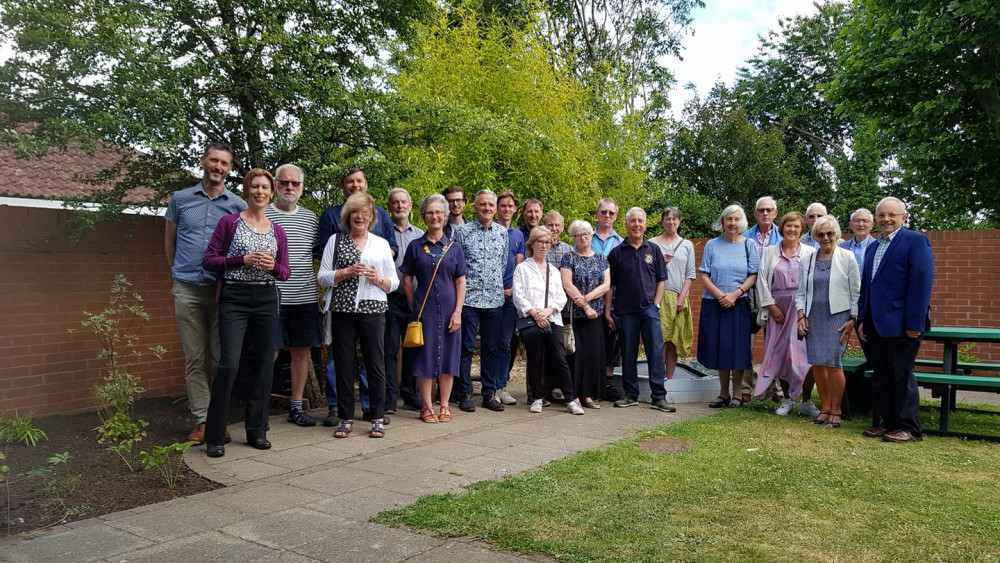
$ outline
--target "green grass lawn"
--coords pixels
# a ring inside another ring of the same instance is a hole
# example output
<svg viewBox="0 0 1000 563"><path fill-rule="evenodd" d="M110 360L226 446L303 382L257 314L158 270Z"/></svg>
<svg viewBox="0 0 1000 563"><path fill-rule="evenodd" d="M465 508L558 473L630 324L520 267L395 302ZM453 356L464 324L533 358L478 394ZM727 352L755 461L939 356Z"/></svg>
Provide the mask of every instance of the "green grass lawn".
<svg viewBox="0 0 1000 563"><path fill-rule="evenodd" d="M404 524L448 536L473 536L506 550L543 554L569 561L1000 561L1000 444L928 436L916 444L889 444L860 436L869 421L860 416L836 430L813 425L803 418L774 416L770 403L753 403L746 408L726 410L716 415L648 430L601 450L582 453L524 475L474 484L466 494L429 496L406 508L380 514L375 520L392 525ZM953 427L1000 435L1000 416L955 413ZM651 454L637 447L639 441L667 437L691 443L689 450L670 454ZM922 411L923 423L936 425L936 411Z"/></svg>

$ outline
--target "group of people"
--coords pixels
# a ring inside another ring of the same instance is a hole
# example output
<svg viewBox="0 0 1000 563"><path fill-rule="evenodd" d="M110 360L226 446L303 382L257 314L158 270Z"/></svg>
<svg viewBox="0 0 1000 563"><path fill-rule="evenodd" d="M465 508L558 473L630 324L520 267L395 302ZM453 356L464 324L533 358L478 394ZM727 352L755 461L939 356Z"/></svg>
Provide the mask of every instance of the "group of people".
<svg viewBox="0 0 1000 563"><path fill-rule="evenodd" d="M574 245L560 241L565 219L534 198L521 203L512 191L481 190L472 195L472 218L465 217L466 191L457 185L425 197L418 207L426 232L408 221L413 203L405 189L395 188L387 196L388 212L370 196L363 168L351 168L340 181L345 203L330 207L320 216L297 204L304 191L304 171L289 163L274 172L254 168L243 177L244 200L224 187L233 162L229 146L211 143L202 158L203 176L199 184L173 194L166 213L165 248L174 279L173 293L185 359L185 377L195 426L187 438L204 443L209 457L223 456L230 396L242 359L249 364L245 424L247 444L262 450L271 447L266 435L273 360L281 348L290 349L292 397L287 420L304 427L318 423L302 406L311 348L329 344L326 392L330 411L323 421L339 439L351 435L355 421L355 383L370 437L382 438L400 399L427 424L452 421L451 405L473 412L472 358L478 343L482 407L498 412L518 402L506 388L522 334L527 357L526 374L529 412L537 413L557 399L574 415L599 407L615 365L622 365L624 393L613 402L615 407L637 406L639 341L645 345L653 409L674 413L664 388L680 356L688 355L694 339L689 293L696 275L694 245L679 234L682 215L676 207L662 211L663 234L646 240L647 216L636 206L625 213L626 237L613 230L619 207L612 198L601 199L596 208L596 229L586 220L571 221L568 234ZM859 275L882 275L889 252L870 252L871 213L861 209L852 216L853 238L841 244L838 222L816 203L804 215L788 212L774 227L776 204L764 197L756 205L757 224L748 230L746 216L738 204L725 208L716 226L723 234L707 243L697 275L704 285L698 335L698 360L720 373L721 395L709 406L739 406L751 397L776 396L775 380L785 394L778 414L790 413L795 401L820 424L839 426L843 377L839 359L851 330L861 330L863 346L873 339L899 337L881 309L898 307ZM886 425L870 431L887 439L901 431L919 439L920 428L907 398L878 401ZM905 217L900 201L886 198L877 209L882 236L894 236ZM766 324L764 361L756 385L752 380L752 323ZM909 385L877 374L897 367L895 358L881 363L870 355L876 374L875 387ZM420 320L423 345L400 348L408 323ZM750 290L759 295L760 315L751 316ZM810 400L812 381L819 389L821 405L817 410ZM906 307L905 331L913 330L910 307ZM525 224L512 225L519 208ZM320 304L316 285L327 288ZM904 240L923 236L906 230Z"/></svg>
<svg viewBox="0 0 1000 563"><path fill-rule="evenodd" d="M720 372L720 394L709 407L738 407L750 399L771 397L781 401L775 413L787 416L799 401L799 413L812 416L815 424L837 429L841 424L845 379L841 360L851 334L856 332L873 374L873 399L882 424L865 430L864 435L892 442L907 442L921 439L917 389L912 369L922 335L930 326L929 307L934 268L928 237L902 227L907 215L902 201L889 196L878 203L875 215L861 207L849 218L853 236L843 241L839 224L820 202L811 204L804 215L794 210L777 219L777 205L770 196L758 199L755 209L756 225L748 229L746 214L738 204L726 207L715 226L723 235L707 242L698 274L705 288L702 298L697 354L699 362ZM756 382L752 382L752 354L755 326L765 327L763 359ZM819 408L810 400L814 384L820 394ZM880 234L876 237L870 234L876 219Z"/></svg>

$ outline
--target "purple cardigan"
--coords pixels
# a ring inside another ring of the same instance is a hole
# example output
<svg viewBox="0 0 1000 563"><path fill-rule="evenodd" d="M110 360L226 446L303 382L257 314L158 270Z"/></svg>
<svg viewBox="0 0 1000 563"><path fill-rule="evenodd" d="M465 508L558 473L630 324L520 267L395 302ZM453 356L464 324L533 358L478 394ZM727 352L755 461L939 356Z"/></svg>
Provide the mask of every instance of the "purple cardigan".
<svg viewBox="0 0 1000 563"><path fill-rule="evenodd" d="M228 270L241 268L245 266L242 256L227 257L237 226L239 213L223 216L218 222L203 258L202 264L203 268L216 273L217 283L216 299L218 300L223 282L222 273ZM278 281L286 281L290 275L290 270L288 260L287 239L284 230L277 224L272 222L278 249L272 274Z"/></svg>

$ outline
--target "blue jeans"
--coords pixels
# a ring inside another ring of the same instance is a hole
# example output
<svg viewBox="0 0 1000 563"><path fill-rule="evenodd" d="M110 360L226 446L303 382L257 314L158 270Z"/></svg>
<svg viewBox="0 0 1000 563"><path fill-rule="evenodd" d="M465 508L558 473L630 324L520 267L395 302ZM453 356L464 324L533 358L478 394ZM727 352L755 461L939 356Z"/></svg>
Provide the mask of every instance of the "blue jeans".
<svg viewBox="0 0 1000 563"><path fill-rule="evenodd" d="M328 349L328 362L326 368L326 395L328 402L328 411L333 412L338 411L336 373L332 345ZM363 412L369 412L370 406L368 391L368 385L367 374L363 361L359 371L359 391L360 401Z"/></svg>
<svg viewBox="0 0 1000 563"><path fill-rule="evenodd" d="M618 326L621 330L623 351L622 366L622 377L624 393L627 397L635 399L639 397L637 362L640 334L645 347L652 400L653 401L666 398L665 381L665 366L663 358L663 340L659 312L656 306L651 306L639 313L618 314Z"/></svg>
<svg viewBox="0 0 1000 563"><path fill-rule="evenodd" d="M497 378L496 385L497 389L506 388L509 379L510 369L512 365L511 358L512 353L511 346L517 315L512 297L506 298L501 310L500 340L497 363Z"/></svg>
<svg viewBox="0 0 1000 563"><path fill-rule="evenodd" d="M476 341L477 329L480 336L480 367L483 399L490 397L497 388L498 376L498 366L497 362L500 346L502 307L490 308L477 308L465 306L462 312L462 353L460 367L460 379L457 386L463 396L470 396L474 393L471 378L471 363Z"/></svg>

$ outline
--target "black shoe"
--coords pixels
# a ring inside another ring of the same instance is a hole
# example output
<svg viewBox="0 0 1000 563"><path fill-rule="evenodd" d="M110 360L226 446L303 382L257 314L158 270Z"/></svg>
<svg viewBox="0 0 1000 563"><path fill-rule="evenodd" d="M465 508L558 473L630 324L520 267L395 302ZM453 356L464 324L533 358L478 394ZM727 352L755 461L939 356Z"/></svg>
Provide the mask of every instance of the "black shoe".
<svg viewBox="0 0 1000 563"><path fill-rule="evenodd" d="M206 447L206 454L208 457L215 458L223 457L225 454L225 449L223 445L215 445L207 444Z"/></svg>
<svg viewBox="0 0 1000 563"><path fill-rule="evenodd" d="M459 407L461 411L468 412L475 412L476 408L473 401L471 396L465 396L460 399L459 403Z"/></svg>
<svg viewBox="0 0 1000 563"><path fill-rule="evenodd" d="M402 410L413 411L417 411L417 412L421 411L421 407L416 405L404 402L402 406Z"/></svg>
<svg viewBox="0 0 1000 563"><path fill-rule="evenodd" d="M339 416L337 411L329 411L327 417L323 420L322 425L325 427L335 427L339 425Z"/></svg>
<svg viewBox="0 0 1000 563"><path fill-rule="evenodd" d="M369 422L373 421L372 420L371 413L366 411L367 412L363 412L362 420ZM390 425L390 419L387 415L382 417L383 425Z"/></svg>
<svg viewBox="0 0 1000 563"><path fill-rule="evenodd" d="M496 398L495 394L491 394L488 396L484 396L483 401L483 407L495 412L501 412L505 410L504 405Z"/></svg>
<svg viewBox="0 0 1000 563"><path fill-rule="evenodd" d="M389 408L384 409L384 413L387 414L396 414L397 412L397 408L393 407Z"/></svg>
<svg viewBox="0 0 1000 563"><path fill-rule="evenodd" d="M256 436L247 436L247 441L250 446L256 449L262 450L266 450L271 448L271 444L264 435L260 435Z"/></svg>

